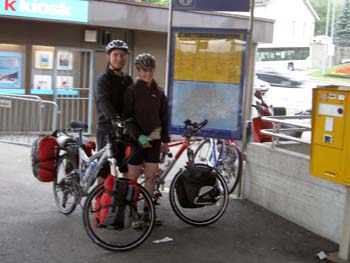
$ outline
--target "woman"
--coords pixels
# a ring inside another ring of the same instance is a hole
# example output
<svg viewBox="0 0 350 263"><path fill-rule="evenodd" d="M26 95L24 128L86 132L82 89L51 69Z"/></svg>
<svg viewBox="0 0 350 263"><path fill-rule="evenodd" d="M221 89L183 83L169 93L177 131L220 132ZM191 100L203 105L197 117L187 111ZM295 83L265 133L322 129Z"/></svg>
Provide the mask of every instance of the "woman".
<svg viewBox="0 0 350 263"><path fill-rule="evenodd" d="M154 79L154 75L156 63L154 56L147 53L142 53L136 57L135 64L138 74L138 80L126 90L124 97L123 117L128 118L132 117L135 121L137 133L136 134L139 144L135 146L134 154L128 165L128 178L136 181L140 174L142 166L144 167L145 183L145 188L153 198L155 178L159 165L160 151L168 152L168 143L170 140L168 132L168 106L167 99L162 88L160 88ZM160 224L159 218L155 223Z"/></svg>

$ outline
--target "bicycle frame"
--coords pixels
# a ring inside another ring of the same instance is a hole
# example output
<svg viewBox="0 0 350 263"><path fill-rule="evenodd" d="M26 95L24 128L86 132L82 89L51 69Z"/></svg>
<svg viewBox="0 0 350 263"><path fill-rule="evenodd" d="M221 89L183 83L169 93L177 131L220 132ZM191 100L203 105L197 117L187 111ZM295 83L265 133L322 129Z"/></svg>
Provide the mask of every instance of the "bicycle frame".
<svg viewBox="0 0 350 263"><path fill-rule="evenodd" d="M187 159L188 157L187 165L192 165L193 161L193 151L190 147L191 145L191 141L197 141L200 139L195 139L195 140L188 138L183 139L178 141L168 143L169 148L181 145L180 149L176 152L175 156L166 169L166 170L160 172L158 179L159 183L163 185L165 181L165 179L168 175L179 159L182 155L185 150L187 150Z"/></svg>
<svg viewBox="0 0 350 263"><path fill-rule="evenodd" d="M211 144L212 162L208 163L211 165L216 168L218 168L220 159L221 160L225 160L227 151L226 150L227 145L231 145L232 144L237 146L237 142L233 140L222 140L221 144L222 146L222 147L219 152L219 156L220 158L219 160L216 151L219 139L216 139L210 138Z"/></svg>

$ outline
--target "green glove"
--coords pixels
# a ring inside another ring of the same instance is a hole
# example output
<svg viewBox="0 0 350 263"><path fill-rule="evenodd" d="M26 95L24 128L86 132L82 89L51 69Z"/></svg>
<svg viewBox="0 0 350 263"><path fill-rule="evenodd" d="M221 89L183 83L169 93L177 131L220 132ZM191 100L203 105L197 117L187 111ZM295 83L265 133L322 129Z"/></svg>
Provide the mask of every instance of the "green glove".
<svg viewBox="0 0 350 263"><path fill-rule="evenodd" d="M142 145L143 145L149 142L150 140L150 138L149 137L144 135L140 135L138 138L138 142Z"/></svg>

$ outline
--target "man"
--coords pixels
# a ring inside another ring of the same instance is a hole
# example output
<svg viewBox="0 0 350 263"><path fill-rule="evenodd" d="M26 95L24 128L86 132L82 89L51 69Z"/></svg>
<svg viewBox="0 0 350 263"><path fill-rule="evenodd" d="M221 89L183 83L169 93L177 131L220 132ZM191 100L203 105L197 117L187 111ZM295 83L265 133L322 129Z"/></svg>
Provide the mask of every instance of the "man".
<svg viewBox="0 0 350 263"><path fill-rule="evenodd" d="M128 55L128 46L124 41L118 40L114 40L106 45L106 55L107 65L106 70L97 77L95 89L95 98L98 118L97 137L97 141L98 149L102 149L106 144L106 137L112 130L111 120L117 116L121 116L122 112L124 93L127 87L133 84L133 81L131 77L122 72L122 70L126 63ZM100 178L106 178L109 173L110 172L107 166L99 172L99 181L103 181ZM122 160L125 152L121 151L117 155L117 160ZM126 164L124 167L119 167L119 170L124 173L128 172Z"/></svg>

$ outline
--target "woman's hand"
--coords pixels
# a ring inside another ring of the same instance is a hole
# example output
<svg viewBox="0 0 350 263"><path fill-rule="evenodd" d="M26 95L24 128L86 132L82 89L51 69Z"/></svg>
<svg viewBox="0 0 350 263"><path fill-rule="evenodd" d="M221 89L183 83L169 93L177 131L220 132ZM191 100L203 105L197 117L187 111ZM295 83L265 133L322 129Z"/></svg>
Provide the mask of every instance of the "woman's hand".
<svg viewBox="0 0 350 263"><path fill-rule="evenodd" d="M169 152L169 148L168 143L163 143L161 147L161 151L164 153L168 153Z"/></svg>

